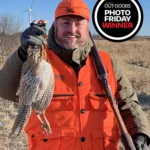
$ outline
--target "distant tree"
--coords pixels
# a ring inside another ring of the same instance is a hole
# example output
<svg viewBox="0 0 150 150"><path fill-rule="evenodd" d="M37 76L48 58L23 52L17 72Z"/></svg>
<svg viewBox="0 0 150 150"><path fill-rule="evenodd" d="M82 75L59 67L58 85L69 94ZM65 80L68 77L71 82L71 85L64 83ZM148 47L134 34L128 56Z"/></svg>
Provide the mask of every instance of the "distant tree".
<svg viewBox="0 0 150 150"><path fill-rule="evenodd" d="M18 18L12 15L4 14L6 15L0 15L0 56L1 61L9 56L20 44L21 27L21 20Z"/></svg>

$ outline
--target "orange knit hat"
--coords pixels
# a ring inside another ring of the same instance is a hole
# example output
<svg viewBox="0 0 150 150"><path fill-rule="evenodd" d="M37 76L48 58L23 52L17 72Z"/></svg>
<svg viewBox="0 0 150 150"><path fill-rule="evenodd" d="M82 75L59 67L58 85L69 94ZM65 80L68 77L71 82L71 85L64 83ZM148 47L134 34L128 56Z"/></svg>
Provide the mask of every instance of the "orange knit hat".
<svg viewBox="0 0 150 150"><path fill-rule="evenodd" d="M59 17L67 15L73 15L80 16L88 20L89 22L90 18L90 12L87 5L86 4L83 0L62 0L57 7L55 11L55 19L57 19Z"/></svg>

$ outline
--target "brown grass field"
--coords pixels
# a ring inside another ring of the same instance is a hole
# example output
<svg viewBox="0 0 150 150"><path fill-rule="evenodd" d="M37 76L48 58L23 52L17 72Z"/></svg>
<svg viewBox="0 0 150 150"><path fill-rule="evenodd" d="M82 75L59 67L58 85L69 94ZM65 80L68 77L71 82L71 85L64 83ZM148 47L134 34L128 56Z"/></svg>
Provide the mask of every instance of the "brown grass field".
<svg viewBox="0 0 150 150"><path fill-rule="evenodd" d="M124 71L127 75L138 95L139 99L139 101L146 115L150 126L150 40L148 39L137 39L137 40L118 43L111 42L104 40L95 40L97 47L99 50L103 50L108 52L114 57L118 60L119 64L123 67ZM8 134L15 119L15 117L17 113L17 108L13 103L6 100L0 99L0 150L27 150L27 143L24 132L19 138L18 138L14 141L12 145L8 144L9 140L8 139Z"/></svg>

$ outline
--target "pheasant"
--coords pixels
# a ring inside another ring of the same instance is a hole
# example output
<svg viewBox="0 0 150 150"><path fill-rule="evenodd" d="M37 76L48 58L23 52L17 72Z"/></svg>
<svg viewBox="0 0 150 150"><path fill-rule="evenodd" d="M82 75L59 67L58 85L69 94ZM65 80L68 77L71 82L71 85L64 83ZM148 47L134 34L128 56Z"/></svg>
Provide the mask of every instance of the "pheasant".
<svg viewBox="0 0 150 150"><path fill-rule="evenodd" d="M19 108L17 117L11 131L10 136L10 137L14 137L14 136L18 137L21 133L31 113L31 110L36 112L38 118L41 124L41 126L43 130L44 133L45 131L47 135L51 133L52 133L49 122L46 118L45 114L44 114L51 101L53 95L54 85L54 76L52 68L50 63L49 63L42 58L42 54L41 47L37 46L33 46L35 47L29 47L27 51L27 59L23 65L22 70L19 89L18 90L16 94L19 96Z"/></svg>

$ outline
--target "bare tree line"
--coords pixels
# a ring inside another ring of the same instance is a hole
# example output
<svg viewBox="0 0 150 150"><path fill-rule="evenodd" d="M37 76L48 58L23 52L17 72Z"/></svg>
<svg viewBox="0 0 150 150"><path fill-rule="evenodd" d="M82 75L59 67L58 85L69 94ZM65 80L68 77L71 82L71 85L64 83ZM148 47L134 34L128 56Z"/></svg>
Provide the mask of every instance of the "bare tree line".
<svg viewBox="0 0 150 150"><path fill-rule="evenodd" d="M20 44L21 27L21 20L18 18L12 15L4 14L6 15L0 15L0 68L1 66L5 61L8 56L14 51L15 51Z"/></svg>

